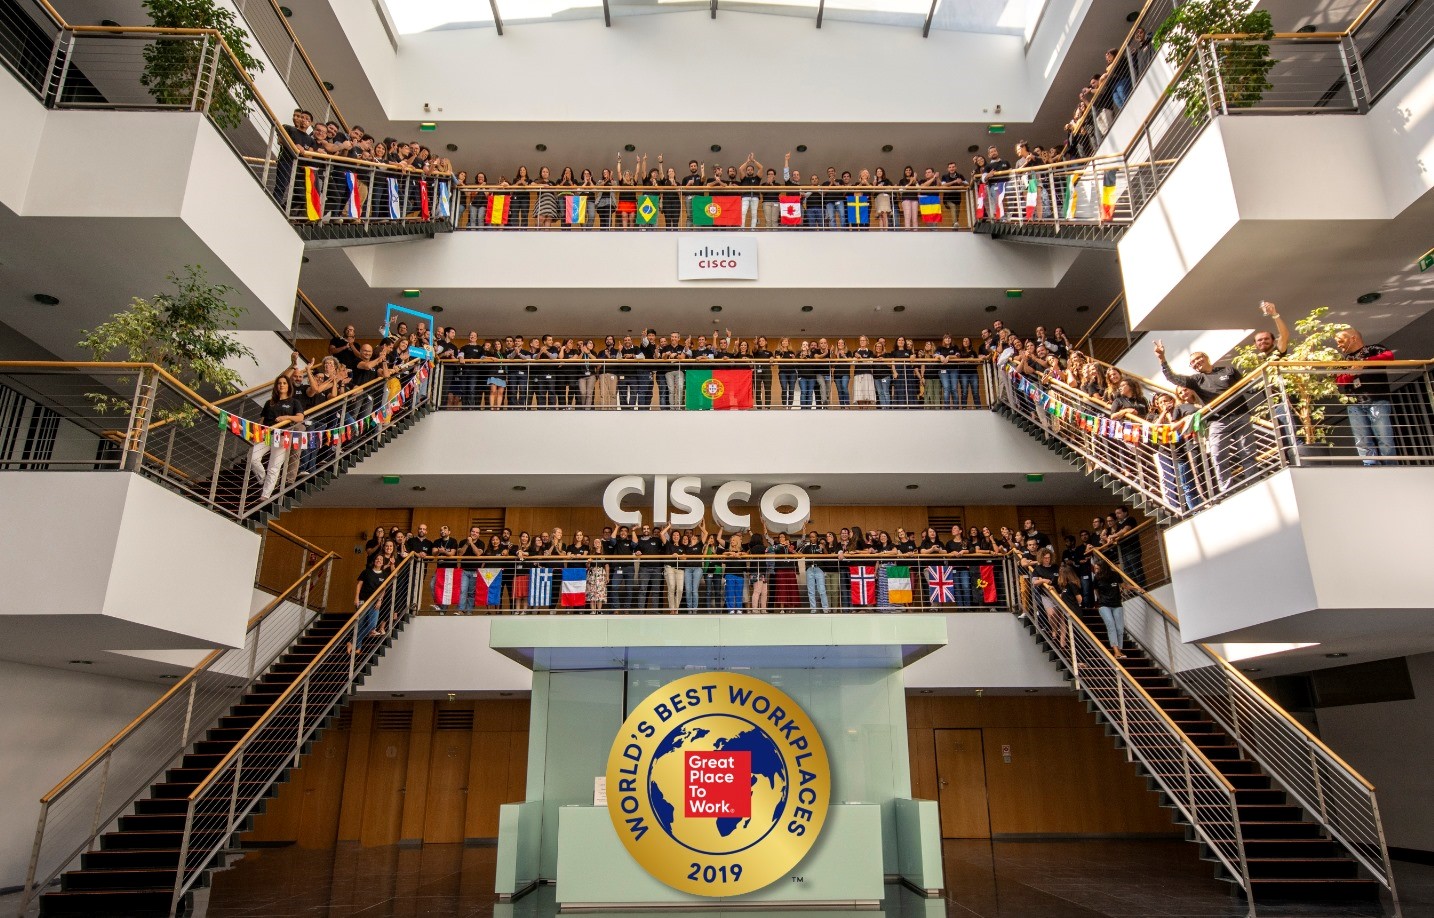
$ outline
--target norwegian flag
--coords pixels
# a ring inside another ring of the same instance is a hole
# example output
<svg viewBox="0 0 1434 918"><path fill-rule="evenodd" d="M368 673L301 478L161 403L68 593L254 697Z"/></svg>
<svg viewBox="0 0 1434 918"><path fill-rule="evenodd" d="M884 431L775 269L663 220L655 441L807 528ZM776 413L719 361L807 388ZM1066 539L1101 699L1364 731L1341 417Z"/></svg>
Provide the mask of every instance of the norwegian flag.
<svg viewBox="0 0 1434 918"><path fill-rule="evenodd" d="M877 600L877 578L874 566L849 566L850 578L851 600L853 605L860 606L864 605L868 606L875 605Z"/></svg>
<svg viewBox="0 0 1434 918"><path fill-rule="evenodd" d="M955 570L950 566L926 566L925 575L930 594L930 604L955 603Z"/></svg>

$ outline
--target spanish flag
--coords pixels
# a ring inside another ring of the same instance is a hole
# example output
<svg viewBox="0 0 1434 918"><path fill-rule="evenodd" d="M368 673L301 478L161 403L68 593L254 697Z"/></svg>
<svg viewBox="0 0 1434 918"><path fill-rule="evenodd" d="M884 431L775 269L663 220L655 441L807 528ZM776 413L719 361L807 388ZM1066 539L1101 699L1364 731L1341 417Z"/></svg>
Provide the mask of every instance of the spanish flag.
<svg viewBox="0 0 1434 918"><path fill-rule="evenodd" d="M304 174L306 213L307 219L312 222L319 221L323 215L323 210L315 168L308 166L303 167Z"/></svg>
<svg viewBox="0 0 1434 918"><path fill-rule="evenodd" d="M507 194L494 194L489 197L488 217L487 222L491 225L504 225L508 224L511 197Z"/></svg>

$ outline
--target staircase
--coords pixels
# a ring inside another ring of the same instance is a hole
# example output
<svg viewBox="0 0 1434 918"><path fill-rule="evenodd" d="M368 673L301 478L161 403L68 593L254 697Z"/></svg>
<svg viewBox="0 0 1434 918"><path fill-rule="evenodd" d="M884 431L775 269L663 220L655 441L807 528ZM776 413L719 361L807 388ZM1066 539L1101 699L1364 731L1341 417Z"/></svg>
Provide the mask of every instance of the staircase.
<svg viewBox="0 0 1434 918"><path fill-rule="evenodd" d="M192 889L206 886L213 870L223 868L234 835L245 830L282 782L405 627L417 604L417 568L405 561L357 613L319 613L199 738L165 756L170 764L147 786L131 792L128 805L120 805L118 818L104 824L92 809L98 829L89 837L77 868L60 872L58 889L49 891L46 874L32 873L26 894L40 893L40 916L104 916L108 918L150 918L186 914ZM47 795L35 855L40 859L48 814L68 812L57 792ZM58 855L44 858L58 872L73 862L63 832L55 831ZM385 632L379 635L367 634L369 613ZM79 809L90 806L82 793Z"/></svg>
<svg viewBox="0 0 1434 918"><path fill-rule="evenodd" d="M978 235L987 235L992 238L1033 244L1071 247L1114 251L1128 227L1128 223L1073 223L1063 224L1051 222L1016 222L1004 220L1000 221L983 221L975 225L973 232Z"/></svg>
<svg viewBox="0 0 1434 918"><path fill-rule="evenodd" d="M1372 788L1224 661L1200 667L1209 648L1179 644L1177 623L1126 577L1128 628L1124 659L1116 660L1105 647L1106 629L1096 611L1072 611L1044 587L1023 597L1024 624L1070 681L1162 800L1214 868L1214 876L1246 896L1252 916L1261 904L1377 901L1383 886L1396 895ZM1301 796L1311 779L1318 790L1322 779L1329 793L1313 804ZM1246 711L1243 728L1231 729L1230 715ZM1296 762L1315 767L1316 775L1300 774ZM1174 677L1161 658L1177 660ZM1274 763L1285 751L1289 762ZM1061 628L1070 634L1062 647ZM1257 715L1253 707L1256 700L1264 707Z"/></svg>

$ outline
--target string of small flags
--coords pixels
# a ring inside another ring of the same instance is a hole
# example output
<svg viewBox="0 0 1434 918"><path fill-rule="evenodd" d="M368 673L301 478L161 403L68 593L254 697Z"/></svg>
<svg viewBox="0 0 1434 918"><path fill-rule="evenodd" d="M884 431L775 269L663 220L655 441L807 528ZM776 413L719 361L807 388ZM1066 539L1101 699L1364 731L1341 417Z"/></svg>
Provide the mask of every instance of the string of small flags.
<svg viewBox="0 0 1434 918"><path fill-rule="evenodd" d="M1037 384L1016 372L1009 372L1011 383L1016 389L1049 415L1097 436L1133 444L1169 445L1195 438L1203 426L1201 416L1197 412L1189 426L1117 420L1098 415L1088 414L1052 395Z"/></svg>
<svg viewBox="0 0 1434 918"><path fill-rule="evenodd" d="M429 370L426 365L419 368L414 379L400 388L399 392L378 409L338 427L317 431L303 431L271 427L219 409L218 414L218 426L252 444L264 443L278 449L293 450L313 449L348 442L363 433L390 423L394 412L399 411L412 397L418 385L428 378Z"/></svg>

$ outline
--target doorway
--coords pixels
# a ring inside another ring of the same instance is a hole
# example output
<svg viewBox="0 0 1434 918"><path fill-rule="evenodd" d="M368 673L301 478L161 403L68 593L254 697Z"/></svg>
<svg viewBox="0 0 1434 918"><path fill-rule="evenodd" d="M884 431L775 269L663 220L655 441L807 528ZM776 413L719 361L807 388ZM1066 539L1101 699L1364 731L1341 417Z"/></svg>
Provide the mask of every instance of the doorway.
<svg viewBox="0 0 1434 918"><path fill-rule="evenodd" d="M982 729L936 729L935 739L940 819L943 838L990 838L990 826Z"/></svg>

